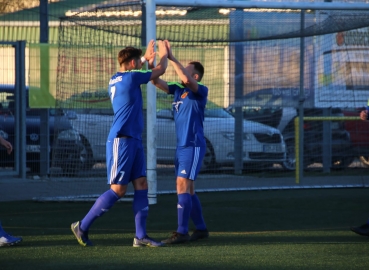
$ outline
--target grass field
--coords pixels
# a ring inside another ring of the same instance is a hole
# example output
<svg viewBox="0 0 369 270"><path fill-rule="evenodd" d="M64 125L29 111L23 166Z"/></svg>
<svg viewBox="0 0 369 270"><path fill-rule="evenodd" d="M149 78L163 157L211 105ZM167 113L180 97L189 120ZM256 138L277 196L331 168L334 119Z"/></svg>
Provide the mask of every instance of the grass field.
<svg viewBox="0 0 369 270"><path fill-rule="evenodd" d="M209 239L187 244L157 248L133 248L134 226L130 203L118 203L104 216L96 221L90 231L90 238L96 246L89 248L85 248L78 245L70 230L70 223L82 218L89 209L92 203L38 203L30 201L6 202L0 203L0 216L6 232L24 237L20 246L0 248L0 269L157 269L365 269L369 267L369 238L353 234L348 227L352 225L361 225L369 215L369 189L313 189L309 190L256 191L220 193L199 193L210 234ZM176 227L176 195L160 195L156 205L151 205L148 221L148 231L151 237L164 240Z"/></svg>

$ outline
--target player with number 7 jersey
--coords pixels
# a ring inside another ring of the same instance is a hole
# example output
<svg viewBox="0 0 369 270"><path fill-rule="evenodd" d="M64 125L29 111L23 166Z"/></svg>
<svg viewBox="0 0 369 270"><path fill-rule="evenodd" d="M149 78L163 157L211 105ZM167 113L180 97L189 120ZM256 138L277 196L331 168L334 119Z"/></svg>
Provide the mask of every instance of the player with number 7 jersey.
<svg viewBox="0 0 369 270"><path fill-rule="evenodd" d="M114 117L110 132L107 139L106 146L106 155L107 177L110 189L101 195L96 201L85 217L80 221L75 222L71 224L71 229L80 245L85 246L91 246L93 245L88 236L89 230L94 221L105 213L121 198L126 194L128 183L132 183L134 189L133 208L136 231L133 241L133 247L141 247L145 246L154 247L159 247L163 245L148 236L146 230L146 222L149 208L148 201L148 188L146 176L146 167L141 135L143 130L143 114L142 116L143 103L141 89L141 84L146 84L151 80L155 79L164 74L167 67L167 48L163 41L158 42L160 62L155 68L148 70L141 70L142 66L145 61L152 63L155 59L155 43L152 39L148 45L145 55L141 57L142 52L139 48L127 47L118 53L118 60L120 67L119 71L113 75L109 82L108 92L111 100L114 113Z"/></svg>

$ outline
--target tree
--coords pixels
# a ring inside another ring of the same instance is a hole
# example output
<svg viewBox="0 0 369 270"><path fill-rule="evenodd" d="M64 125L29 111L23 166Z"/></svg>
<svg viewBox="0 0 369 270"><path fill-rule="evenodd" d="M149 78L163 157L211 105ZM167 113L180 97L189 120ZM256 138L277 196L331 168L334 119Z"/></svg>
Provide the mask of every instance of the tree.
<svg viewBox="0 0 369 270"><path fill-rule="evenodd" d="M40 2L40 0L0 0L0 15L2 14L15 12L23 9L27 9L39 6ZM48 0L49 4L51 2L57 2L61 0Z"/></svg>

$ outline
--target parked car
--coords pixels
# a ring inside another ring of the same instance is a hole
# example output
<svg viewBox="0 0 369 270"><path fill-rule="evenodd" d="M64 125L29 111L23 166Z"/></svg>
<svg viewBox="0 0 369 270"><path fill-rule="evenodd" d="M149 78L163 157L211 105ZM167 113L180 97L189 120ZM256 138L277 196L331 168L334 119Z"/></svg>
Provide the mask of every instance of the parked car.
<svg viewBox="0 0 369 270"><path fill-rule="evenodd" d="M207 148L202 167L203 171L217 166L232 166L234 163L234 129L235 121L233 116L222 108L214 105L209 101L205 112L204 131L207 143ZM286 149L282 135L277 129L256 122L244 120L243 123L243 162L245 165L250 164L266 166L285 161ZM77 117L73 122L73 126L80 134L91 162L89 162L90 165L99 161L105 161L105 144L113 118L113 113L112 109L82 109L76 111ZM157 134L156 138L157 148L157 162L160 164L173 164L174 160L176 145L175 125L170 102L168 107L157 110ZM144 138L143 143L147 143Z"/></svg>
<svg viewBox="0 0 369 270"><path fill-rule="evenodd" d="M350 134L352 145L352 149L354 156L359 158L361 162L364 166L369 167L369 121L357 120L344 121L345 128ZM362 110L366 110L365 106L360 108L346 108L342 109L344 116L352 117L354 116L359 117Z"/></svg>
<svg viewBox="0 0 369 270"><path fill-rule="evenodd" d="M249 120L259 122L277 128L283 135L287 149L287 156L286 161L282 162L282 166L288 170L295 170L296 165L295 148L295 140L294 119L299 116L298 101L298 97L299 90L291 88L278 88L278 92L273 88L268 88L255 91L244 95L242 100L236 102L230 105L226 110L235 115L236 107L241 107L243 118ZM350 133L345 129L344 121L331 121L331 142L332 168L340 168L345 167L351 164L354 158L351 151ZM323 121L304 121L303 125L304 133L304 154L303 159L305 168L310 164L323 162ZM319 108L304 108L304 116L323 116L323 109ZM343 116L341 109L332 107L330 116Z"/></svg>
<svg viewBox="0 0 369 270"><path fill-rule="evenodd" d="M67 116L62 110L54 109L49 109L49 127L50 141L49 152L51 165L61 167L64 172L73 173L77 172L83 160L81 154L82 146L78 132L74 130ZM14 85L0 85L0 135L7 140L12 143L14 150L11 155L7 154L5 148L0 147L0 167L14 167L15 161L15 153L17 150L15 147L15 125L17 117L15 113L14 89ZM40 145L40 109L29 109L27 97L26 112L26 166L34 172L40 172L40 154L41 150ZM28 97L28 86L26 89Z"/></svg>

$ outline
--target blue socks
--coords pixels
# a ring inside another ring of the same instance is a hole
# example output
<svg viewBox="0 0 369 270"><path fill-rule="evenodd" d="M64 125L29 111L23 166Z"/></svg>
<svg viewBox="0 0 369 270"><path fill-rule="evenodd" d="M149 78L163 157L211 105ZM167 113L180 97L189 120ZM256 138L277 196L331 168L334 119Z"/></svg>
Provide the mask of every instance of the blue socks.
<svg viewBox="0 0 369 270"><path fill-rule="evenodd" d="M87 232L92 224L97 218L101 216L111 208L119 198L119 196L112 190L110 189L104 193L97 199L92 207L88 213L81 222L80 225L80 229L85 232Z"/></svg>
<svg viewBox="0 0 369 270"><path fill-rule="evenodd" d="M98 198L88 213L80 223L80 229L85 232L87 232L92 224L97 218L101 216L111 208L120 197L112 190L110 189L107 191ZM136 237L140 239L147 235L146 230L146 218L147 220L149 206L148 205L148 199L147 195L149 190L138 190L134 192L133 209L134 214L135 218L136 230Z"/></svg>
<svg viewBox="0 0 369 270"><path fill-rule="evenodd" d="M190 216L194 224L198 230L204 230L206 229L206 225L202 214L202 209L200 201L197 195L195 193L192 197L191 195L192 203L192 207L191 211Z"/></svg>
<svg viewBox="0 0 369 270"><path fill-rule="evenodd" d="M191 195L188 193L178 194L177 213L178 211L178 225L177 232L183 234L187 234L188 232L188 226L192 205Z"/></svg>
<svg viewBox="0 0 369 270"><path fill-rule="evenodd" d="M143 238L147 235L146 230L146 222L148 214L149 207L148 200L148 190L136 190L134 193L133 206L132 206L134 214L135 220L136 232L136 236L139 240Z"/></svg>
<svg viewBox="0 0 369 270"><path fill-rule="evenodd" d="M189 219L191 218L194 224L198 230L206 230L206 225L202 213L202 209L200 201L196 194L192 195L185 193L183 194L179 194L178 197L177 212L178 210L178 227L177 232L184 234L188 234L188 227Z"/></svg>

